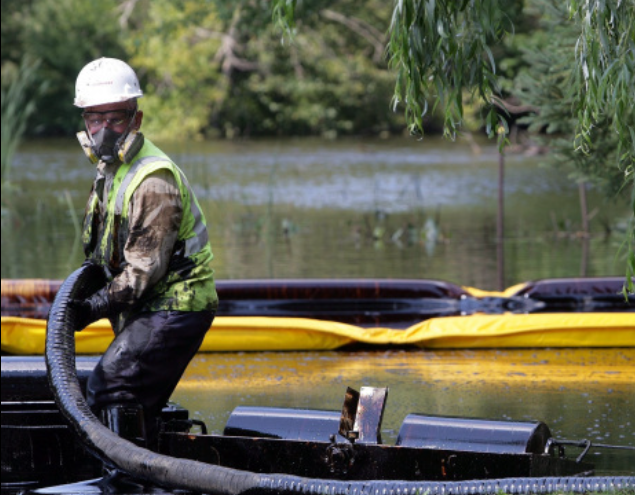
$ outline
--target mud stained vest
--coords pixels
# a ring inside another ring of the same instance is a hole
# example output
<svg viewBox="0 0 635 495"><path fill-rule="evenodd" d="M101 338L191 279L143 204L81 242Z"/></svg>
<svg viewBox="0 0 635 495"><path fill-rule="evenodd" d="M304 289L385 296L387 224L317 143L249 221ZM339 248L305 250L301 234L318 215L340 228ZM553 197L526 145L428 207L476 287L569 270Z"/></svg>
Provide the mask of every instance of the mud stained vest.
<svg viewBox="0 0 635 495"><path fill-rule="evenodd" d="M156 171L165 169L173 174L179 189L183 208L183 217L166 275L144 295L136 310L147 311L169 310L188 311L215 310L218 303L212 270L209 265L213 256L207 233L206 223L199 205L182 171L160 150L146 139L142 149L132 162L120 165L115 175L107 200L102 229L99 228L99 200L97 192L93 190L89 198L86 212L82 239L86 256L108 269L114 277L126 267L124 249L129 235L129 204L134 192L144 179Z"/></svg>

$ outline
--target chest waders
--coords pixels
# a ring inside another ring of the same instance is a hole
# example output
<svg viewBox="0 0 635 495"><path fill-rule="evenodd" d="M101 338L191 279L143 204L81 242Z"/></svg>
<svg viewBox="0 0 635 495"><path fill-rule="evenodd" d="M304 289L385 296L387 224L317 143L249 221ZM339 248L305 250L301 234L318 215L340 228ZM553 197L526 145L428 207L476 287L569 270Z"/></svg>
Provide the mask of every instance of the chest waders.
<svg viewBox="0 0 635 495"><path fill-rule="evenodd" d="M160 170L172 173L179 190L183 215L166 274L128 311L117 316L113 324L116 337L90 376L87 387L87 399L91 408L112 431L142 446L156 447L157 435L156 420L191 359L198 349L212 321L218 301L210 262L213 257L203 214L183 173L163 152L146 140L140 152L131 162L120 165L115 174L103 210L99 203L102 192L95 186L89 200L84 223L83 241L86 257L103 267L110 281L126 269L125 248L129 235L129 206L135 192L144 179Z"/></svg>

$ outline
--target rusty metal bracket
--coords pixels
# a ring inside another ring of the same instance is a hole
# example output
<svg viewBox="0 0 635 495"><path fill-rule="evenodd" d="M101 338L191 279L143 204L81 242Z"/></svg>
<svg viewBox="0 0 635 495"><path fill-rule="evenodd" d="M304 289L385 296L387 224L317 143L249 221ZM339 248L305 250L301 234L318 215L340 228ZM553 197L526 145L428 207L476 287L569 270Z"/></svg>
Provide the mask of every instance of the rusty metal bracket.
<svg viewBox="0 0 635 495"><path fill-rule="evenodd" d="M341 414L339 430L339 434L353 443L358 437L357 432L354 431L355 420L360 396L359 392L349 387L347 387L345 398L342 409Z"/></svg>
<svg viewBox="0 0 635 495"><path fill-rule="evenodd" d="M325 461L329 467L330 472L338 476L346 475L354 463L356 455L353 444L348 442L338 443L336 440L336 435L331 435L330 439L331 443L326 450Z"/></svg>
<svg viewBox="0 0 635 495"><path fill-rule="evenodd" d="M360 393L349 387L347 390L341 416L339 434L350 441L367 444L381 444L381 425L385 408L388 392L388 388L362 387Z"/></svg>

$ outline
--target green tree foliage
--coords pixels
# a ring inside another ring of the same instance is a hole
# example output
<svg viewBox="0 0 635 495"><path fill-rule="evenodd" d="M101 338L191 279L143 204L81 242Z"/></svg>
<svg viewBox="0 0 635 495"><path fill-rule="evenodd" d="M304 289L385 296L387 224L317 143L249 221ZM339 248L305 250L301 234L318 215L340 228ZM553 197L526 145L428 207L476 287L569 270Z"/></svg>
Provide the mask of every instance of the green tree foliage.
<svg viewBox="0 0 635 495"><path fill-rule="evenodd" d="M503 97L494 52L514 31L517 18L523 13L524 3L509 0L396 0L391 21L389 47L391 66L397 74L394 96L394 104L403 104L411 131L423 132L422 122L430 104L443 107L445 134L453 137L464 121L464 92L479 98L485 107L491 107L484 121L489 134L506 121L491 105L495 97ZM633 189L633 212L635 217L635 124L633 109L635 96L635 6L632 0L568 0L569 21L578 31L577 41L572 50L572 72L567 76L565 68L548 66L549 83L534 86L542 91L551 84L557 98L570 98L574 132L568 136L572 149L585 156L574 161L584 174L610 181L614 172L606 169L617 166L622 173L622 187ZM300 4L295 0L273 0L273 19L286 33L292 33L298 23ZM635 269L635 220L629 234L629 259L627 271L627 284L632 292ZM616 143L616 162L608 163L604 152L611 141ZM544 99L545 106L561 107L562 102L551 97ZM554 108L548 108L546 113L559 111ZM593 160L602 166L591 165ZM605 133L608 128L613 136Z"/></svg>
<svg viewBox="0 0 635 495"><path fill-rule="evenodd" d="M632 208L633 216L627 241L629 246L627 269L627 285L630 292L635 292L635 188L635 89L635 3L631 0L570 0L570 12L573 19L582 26L576 49L577 73L573 88L578 90L575 109L579 120L576 129L576 145L581 152L590 157L601 160L603 147L597 147L597 127L606 127L617 137L616 164L624 174L624 187L632 191Z"/></svg>
<svg viewBox="0 0 635 495"><path fill-rule="evenodd" d="M79 122L78 110L72 106L74 91L74 81L79 71L89 60L105 55L117 57L126 56L120 41L120 27L117 21L117 0L106 0L98 2L93 0L34 0L28 2L21 14L18 38L9 46L19 43L24 53L42 62L37 76L47 83L48 90L37 100L37 113L31 121L32 131L41 134L67 134L76 131ZM3 39L3 54L5 48Z"/></svg>
<svg viewBox="0 0 635 495"><path fill-rule="evenodd" d="M395 109L402 104L412 133L423 132L426 115L438 106L444 111L443 121L445 133L453 137L465 118L464 103L466 90L473 95L478 95L490 108L491 96L500 93L494 49L500 51L502 41L521 21L522 1L515 0L433 1L401 0L396 2L390 23L389 47L390 67L397 74L393 102ZM300 36L303 29L295 29L315 7L313 2L298 2L290 0L276 0L273 7L274 22L295 37ZM491 107L488 124L497 125L499 121L495 107Z"/></svg>
<svg viewBox="0 0 635 495"><path fill-rule="evenodd" d="M607 122L618 136L618 162L632 179L635 168L635 114L633 110L633 101L635 101L635 2L626 0L589 0L582 2L575 0L570 0L570 11L573 18L582 28L575 50L577 65L577 76L574 82L575 87L582 90L577 93L576 108L579 123L577 127L576 141L583 152L588 152L592 142L591 135L598 124Z"/></svg>
<svg viewBox="0 0 635 495"><path fill-rule="evenodd" d="M497 67L491 46L501 44L504 38L514 30L514 14L520 11L517 0L479 0L471 2L417 2L399 1L395 8L390 29L391 66L397 71L398 79L394 96L395 104L405 102L406 115L413 131L423 131L422 118L427 112L430 100L440 104L445 111L444 124L445 132L453 138L464 119L463 99L465 89L473 96L478 95L484 102L490 102L494 94L501 94L496 75ZM492 133L499 122L496 109L492 107L486 120L488 133Z"/></svg>
<svg viewBox="0 0 635 495"><path fill-rule="evenodd" d="M279 34L271 26L266 38L267 50L260 50L259 73L251 74L247 82L248 93L255 97L250 101L256 116L260 116L267 133L335 135L366 132L376 134L382 131L396 130L402 122L391 113L387 101L394 85L394 77L387 69L384 49L386 39L383 28L390 11L380 2L367 2L369 8L360 9L357 1L342 1L337 3L337 11L327 7L333 2L314 1L302 19L302 27L292 44L281 44Z"/></svg>
<svg viewBox="0 0 635 495"><path fill-rule="evenodd" d="M584 152L574 146L575 136L580 137L582 122L572 109L580 108L581 96L578 86L570 82L580 74L576 70L576 45L579 41L580 27L568 21L569 15L565 5L545 0L533 0L534 7L540 11L541 29L538 34L525 40L524 55L527 64L525 69L517 76L515 92L525 104L539 110L521 120L529 124L529 128L537 136L544 136L542 140L551 147L549 162L554 165L570 172L574 180L594 183L606 192L608 197L614 198L622 193L628 194L629 171L620 152L620 131L616 132L609 112L597 113L595 124L584 131ZM632 246L627 263L627 281L632 281L635 266ZM625 120L633 119L633 107L624 108ZM629 290L634 291L631 283ZM633 238L632 230L629 239Z"/></svg>
<svg viewBox="0 0 635 495"><path fill-rule="evenodd" d="M525 105L537 110L521 120L529 125L529 130L551 148L549 160L557 166L570 170L575 180L594 183L606 192L607 196L614 197L620 193L624 184L624 173L618 166L609 166L618 162L619 135L615 132L607 115L603 115L594 127L588 131L589 139L585 147L591 153L582 153L573 146L573 137L578 132L579 120L573 110L579 103L580 94L574 91L570 81L576 77L575 50L580 33L579 27L568 21L569 15L566 5L545 0L533 0L534 8L540 13L537 17L541 20L539 33L526 39L523 49L526 67L517 75L513 92Z"/></svg>
<svg viewBox="0 0 635 495"><path fill-rule="evenodd" d="M38 114L29 130L37 134L72 133L81 124L71 103L76 75L85 63L102 55L127 59L138 70L147 97L142 100L146 131L159 139L178 139L217 136L297 134L334 135L400 131L404 126L403 117L392 112L388 104L394 85L394 75L388 70L384 50L391 9L381 0L331 2L316 0L303 23L304 28L293 45L281 44L279 34L271 22L271 3L267 0L208 1L188 0L31 0L24 2L2 1L2 68L19 54L26 53L43 61L39 77L49 82L49 93L37 101Z"/></svg>
<svg viewBox="0 0 635 495"><path fill-rule="evenodd" d="M358 12L354 1L342 2L337 11L317 7L305 21L304 29L293 45L281 44L279 35L270 22L270 5L267 1L209 2L158 0L144 4L143 21L134 28L128 47L133 56L132 63L144 68L149 97L143 104L148 114L153 135L179 132L183 136L289 135L312 134L335 135L398 129L400 121L385 104L394 86L394 78L387 69L384 56L385 37L378 26L384 25L390 13L380 1L368 0L368 14L362 17L353 16Z"/></svg>
<svg viewBox="0 0 635 495"><path fill-rule="evenodd" d="M2 63L2 73L5 74L5 68L19 65L24 52L23 47L20 41L21 35L21 29L26 21L27 11L31 4L31 0L5 0L0 3L0 21L1 25L0 34L0 40Z"/></svg>
<svg viewBox="0 0 635 495"><path fill-rule="evenodd" d="M150 2L141 2L135 6L135 11L131 19L130 34L126 41L126 46L131 56L127 61L139 71L145 95L140 103L144 113L144 131L157 139L195 138L204 134L214 113L222 102L227 91L227 84L219 69L220 64L214 59L223 41L223 19L213 7L212 2L154 0Z"/></svg>

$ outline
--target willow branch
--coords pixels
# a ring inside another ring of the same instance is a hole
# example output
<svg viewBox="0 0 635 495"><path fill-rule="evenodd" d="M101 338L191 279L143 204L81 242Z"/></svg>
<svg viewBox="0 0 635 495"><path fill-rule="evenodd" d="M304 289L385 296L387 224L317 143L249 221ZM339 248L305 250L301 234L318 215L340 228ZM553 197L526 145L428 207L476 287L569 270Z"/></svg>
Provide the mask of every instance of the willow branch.
<svg viewBox="0 0 635 495"><path fill-rule="evenodd" d="M368 41L374 48L374 52L373 61L376 63L380 62L385 49L385 44L384 35L378 30L371 25L357 18L344 16L343 14L327 9L320 11L320 15L326 19L339 23L345 26Z"/></svg>

